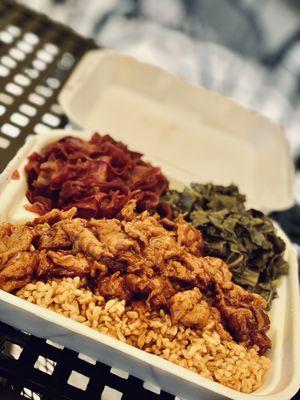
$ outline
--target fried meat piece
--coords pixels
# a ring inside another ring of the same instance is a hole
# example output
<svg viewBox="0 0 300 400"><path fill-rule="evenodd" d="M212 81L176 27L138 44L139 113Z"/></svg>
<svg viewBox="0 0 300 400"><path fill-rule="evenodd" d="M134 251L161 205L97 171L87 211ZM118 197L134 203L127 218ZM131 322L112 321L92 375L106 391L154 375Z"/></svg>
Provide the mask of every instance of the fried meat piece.
<svg viewBox="0 0 300 400"><path fill-rule="evenodd" d="M102 264L94 260L87 258L83 253L76 253L70 254L70 252L62 251L51 251L41 250L39 253L39 261L36 272L36 277L40 278L57 277L73 277L78 276L82 277L86 276L87 277L93 274L97 274L99 276L104 276L107 272L107 268Z"/></svg>
<svg viewBox="0 0 300 400"><path fill-rule="evenodd" d="M69 238L72 242L75 248L82 251L92 258L99 259L105 256L112 256L112 254L105 249L105 245L99 241L93 233L89 229L85 228L83 220L75 219L76 220L69 221L62 225L64 230L67 234Z"/></svg>
<svg viewBox="0 0 300 400"><path fill-rule="evenodd" d="M11 292L24 286L30 282L34 274L37 263L37 254L34 252L23 252L21 251L14 254L4 266L0 273L0 289Z"/></svg>
<svg viewBox="0 0 300 400"><path fill-rule="evenodd" d="M165 228L160 224L158 215L150 216L146 211L141 214L136 216L133 220L129 221L123 221L122 224L127 235L131 238L136 239L140 243L144 245L148 245L150 239L152 239L158 236L165 236L166 232Z"/></svg>
<svg viewBox="0 0 300 400"><path fill-rule="evenodd" d="M121 211L121 215L122 219L126 221L130 221L134 219L137 215L136 212L136 208L137 204L136 200L130 200L123 208Z"/></svg>
<svg viewBox="0 0 300 400"><path fill-rule="evenodd" d="M88 222L87 227L91 230L101 243L103 243L106 247L107 252L113 256L117 256L121 252L129 250L131 248L135 247L136 243L133 239L130 238L123 232L121 222L116 219L107 220L92 220Z"/></svg>
<svg viewBox="0 0 300 400"><path fill-rule="evenodd" d="M206 326L209 320L210 316L210 308L207 302L203 298L202 294L198 288L177 293L170 298L169 304L171 317L174 322L180 322L187 327L196 326L202 329Z"/></svg>
<svg viewBox="0 0 300 400"><path fill-rule="evenodd" d="M193 226L187 223L184 219L182 215L179 215L177 222L177 240L179 245L188 248L190 253L194 255L199 257L204 255L204 244L201 232L193 227Z"/></svg>
<svg viewBox="0 0 300 400"><path fill-rule="evenodd" d="M266 333L270 326L270 321L268 316L263 310L266 306L266 301L256 294L249 293L233 284L231 289L222 289L218 284L216 287L216 295L215 304L222 316L223 323L236 341L242 342L247 346L255 344L259 347L261 355L269 348L271 348L271 342Z"/></svg>
<svg viewBox="0 0 300 400"><path fill-rule="evenodd" d="M106 299L115 298L128 301L132 298L132 294L127 288L125 284L125 276L120 276L120 272L118 271L111 275L99 280L98 285L98 289L100 294Z"/></svg>
<svg viewBox="0 0 300 400"><path fill-rule="evenodd" d="M18 252L27 251L30 249L32 242L35 236L35 232L30 228L26 226L16 226L6 223L0 226L0 268L5 264L10 257Z"/></svg>
<svg viewBox="0 0 300 400"><path fill-rule="evenodd" d="M160 276L156 276L151 279L145 276L142 277L134 274L126 274L125 277L124 284L127 290L133 293L142 294L146 295L146 302L155 308L167 307L170 298L176 292L169 280Z"/></svg>
<svg viewBox="0 0 300 400"><path fill-rule="evenodd" d="M66 220L72 220L77 213L77 209L74 207L71 208L65 211L57 209L54 209L45 214L40 216L36 218L31 222L27 222L27 226L35 226L35 225L47 223L47 224L52 225L57 222L59 221Z"/></svg>
<svg viewBox="0 0 300 400"><path fill-rule="evenodd" d="M63 228L63 226L65 223L64 221L60 221L50 226L47 224L40 224L35 227L35 230L37 234L35 241L35 247L40 250L44 249L55 250L72 249L72 242L67 234Z"/></svg>

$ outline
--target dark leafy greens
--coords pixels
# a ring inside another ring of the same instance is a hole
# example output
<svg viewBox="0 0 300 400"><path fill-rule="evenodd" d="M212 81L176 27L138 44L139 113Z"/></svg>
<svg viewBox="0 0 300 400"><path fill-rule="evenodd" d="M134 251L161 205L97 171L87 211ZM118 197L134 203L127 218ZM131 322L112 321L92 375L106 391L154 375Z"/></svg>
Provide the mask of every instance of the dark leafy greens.
<svg viewBox="0 0 300 400"><path fill-rule="evenodd" d="M264 297L270 306L272 300L276 295L276 280L283 274L288 273L288 264L283 258L285 247L283 240L277 236L272 220L261 212L253 209L247 210L245 206L246 197L240 193L235 185L223 186L210 184L192 184L181 192L175 191L170 191L163 197L162 209L166 213L172 213L175 217L180 213L185 214L185 218L203 233L205 241L205 251L207 255L222 258L229 266L233 274L234 281L250 291L258 293Z"/></svg>

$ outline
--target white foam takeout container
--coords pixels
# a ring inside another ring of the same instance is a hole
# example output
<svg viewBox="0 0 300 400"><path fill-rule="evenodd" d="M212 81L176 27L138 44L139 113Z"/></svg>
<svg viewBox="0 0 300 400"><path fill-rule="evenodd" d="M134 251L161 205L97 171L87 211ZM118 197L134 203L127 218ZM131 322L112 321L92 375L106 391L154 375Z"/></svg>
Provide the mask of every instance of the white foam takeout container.
<svg viewBox="0 0 300 400"><path fill-rule="evenodd" d="M229 99L188 83L156 67L141 63L132 58L109 51L96 50L87 54L75 70L60 95L60 103L71 120L86 130L82 131L55 130L29 139L0 177L0 220L21 223L31 219L35 216L24 209L26 184L23 168L26 163L26 157L34 151L39 151L47 144L69 134L88 139L94 131L111 134L115 139L122 140L133 149L145 153L145 158L160 166L175 187L194 181L228 184L234 181L247 196L249 205L265 210L284 209L294 203L292 164L286 141L280 128L268 119L246 109ZM243 394L206 379L188 370L155 356L142 351L53 312L31 304L13 295L0 290L0 319L15 327L56 342L137 376L185 399L210 399L225 398L238 399L285 400L291 398L297 391L300 385L299 367L300 363L300 313L297 257L294 248L279 228L279 233L285 241L287 246L285 256L290 265L289 275L282 278L278 290L279 298L274 300L270 314L271 322L270 336L274 346L267 354L272 360L273 366L266 374L263 386L253 394ZM11 174L17 168L21 176L19 180L11 180Z"/></svg>

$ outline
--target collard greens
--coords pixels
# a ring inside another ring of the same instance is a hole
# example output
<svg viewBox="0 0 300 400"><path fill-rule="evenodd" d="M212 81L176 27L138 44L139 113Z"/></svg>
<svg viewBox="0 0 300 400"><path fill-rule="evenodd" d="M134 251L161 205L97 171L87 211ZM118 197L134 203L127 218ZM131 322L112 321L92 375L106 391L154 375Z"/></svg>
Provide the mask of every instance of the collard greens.
<svg viewBox="0 0 300 400"><path fill-rule="evenodd" d="M260 294L268 301L269 307L276 294L276 280L283 274L288 273L288 264L283 258L285 247L283 240L276 235L276 231L271 219L259 211L252 209L247 210L245 206L245 196L240 193L235 185L223 186L208 184L194 184L190 187L186 187L183 192L169 191L165 196L162 202L171 205L174 216L183 213L188 221L201 230L205 241L205 251L206 255L222 258L229 266L233 274L234 281L249 290Z"/></svg>

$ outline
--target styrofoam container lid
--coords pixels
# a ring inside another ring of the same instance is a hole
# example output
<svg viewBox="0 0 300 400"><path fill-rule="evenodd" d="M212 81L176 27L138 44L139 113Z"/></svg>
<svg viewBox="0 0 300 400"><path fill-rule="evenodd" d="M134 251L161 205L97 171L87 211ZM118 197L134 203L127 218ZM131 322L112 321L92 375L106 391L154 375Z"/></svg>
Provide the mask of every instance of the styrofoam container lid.
<svg viewBox="0 0 300 400"><path fill-rule="evenodd" d="M229 184L234 181L247 196L249 206L267 211L284 209L294 205L294 169L288 143L280 127L266 117L247 109L230 99L201 87L189 83L157 67L137 61L133 58L107 50L93 50L85 55L67 82L59 96L59 101L70 120L89 132L108 133L118 140L122 140L133 149L146 153L151 160L164 167L165 172L175 172L178 179L188 184L191 180L203 182L212 181L216 184Z"/></svg>

